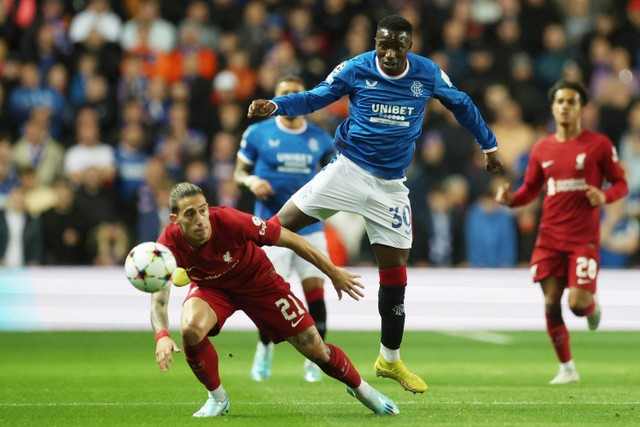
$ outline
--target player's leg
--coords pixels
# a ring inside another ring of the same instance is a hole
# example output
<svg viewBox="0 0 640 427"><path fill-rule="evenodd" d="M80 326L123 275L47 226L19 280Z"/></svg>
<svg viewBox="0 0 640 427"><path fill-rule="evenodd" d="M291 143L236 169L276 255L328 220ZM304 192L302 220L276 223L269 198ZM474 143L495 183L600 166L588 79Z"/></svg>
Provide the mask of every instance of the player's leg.
<svg viewBox="0 0 640 427"><path fill-rule="evenodd" d="M597 249L586 246L577 249L575 253L570 257L568 282L569 290L569 295L568 299L569 307L576 316L587 317L588 326L590 330L596 330L599 325L601 317L601 310L595 294L596 293L599 264Z"/></svg>
<svg viewBox="0 0 640 427"><path fill-rule="evenodd" d="M286 339L302 354L318 365L325 374L345 384L348 392L376 414L396 414L400 412L396 404L390 399L380 393L364 381L348 357L339 347L324 342L313 325Z"/></svg>
<svg viewBox="0 0 640 427"><path fill-rule="evenodd" d="M561 307L561 300L565 287L564 279L556 277L550 276L540 280L541 288L543 292L545 304L545 312L547 331L550 338L558 359L560 363L559 372L550 382L550 384L561 384L579 381L579 376L572 359L570 345L570 337L562 316Z"/></svg>
<svg viewBox="0 0 640 427"><path fill-rule="evenodd" d="M302 288L306 301L308 310L314 320L316 327L321 338L324 341L326 337L327 326L327 313L324 295L324 274L316 267L300 257L293 254L293 268L297 273L301 281ZM328 255L326 238L323 231L317 231L302 236L324 254ZM314 363L307 359L304 364L304 379L309 382L316 382L322 380L322 373L319 367Z"/></svg>
<svg viewBox="0 0 640 427"><path fill-rule="evenodd" d="M276 274L261 280L261 289L254 295L245 295L239 303L238 309L242 309L260 330L265 331L275 343L286 339L305 357L315 363L328 375L342 382L355 391L355 396L370 409L377 413L398 413L397 406L392 401L371 388L367 383L363 381L352 363L340 349L331 345L325 345L316 328L313 319L300 300L291 291L289 284Z"/></svg>
<svg viewBox="0 0 640 427"><path fill-rule="evenodd" d="M427 389L427 385L421 378L408 370L400 358L400 348L403 336L405 320L404 299L407 282L406 263L409 253L409 249L399 249L374 243L372 246L377 262L379 270L380 285L378 293L378 308L381 319L381 336L380 353L374 365L376 375L397 380L406 390L416 393L424 393Z"/></svg>
<svg viewBox="0 0 640 427"><path fill-rule="evenodd" d="M218 355L208 335L218 324L218 316L209 303L200 297L201 296L188 298L183 305L181 319L181 332L186 360L197 379L204 385L208 392L208 398L204 405L192 416L197 417L207 417L223 415L227 413L230 405L228 397L220 381L218 362Z"/></svg>
<svg viewBox="0 0 640 427"><path fill-rule="evenodd" d="M270 380L271 375L271 367L275 348L274 344L264 332L259 330L259 340L257 344L251 370L251 379L258 382ZM293 252L286 248L274 246L265 246L263 249L272 263L277 273L283 277L289 277L292 270L293 256Z"/></svg>

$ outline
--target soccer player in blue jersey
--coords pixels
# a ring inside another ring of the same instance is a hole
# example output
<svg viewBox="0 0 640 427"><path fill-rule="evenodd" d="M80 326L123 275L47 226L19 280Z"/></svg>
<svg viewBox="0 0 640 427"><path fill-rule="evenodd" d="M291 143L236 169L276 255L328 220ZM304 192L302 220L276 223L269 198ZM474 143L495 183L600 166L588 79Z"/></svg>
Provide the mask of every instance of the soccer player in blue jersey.
<svg viewBox="0 0 640 427"><path fill-rule="evenodd" d="M254 215L265 220L274 216L293 194L316 174L320 165L326 164L334 154L331 138L322 128L306 121L304 116L279 116L249 126L243 135L237 157L234 178L237 184L247 188L256 196ZM320 270L287 248L272 246L263 247L278 274L286 278L294 271L299 276L309 311L315 322L320 335L324 340L326 333L326 307L324 299L324 275ZM255 381L264 381L270 378L274 345L261 330L250 377ZM297 232L326 255L327 245L321 222L316 222ZM274 95L279 96L305 91L304 80L295 76L284 76L277 81ZM322 377L320 367L306 359L304 366L304 379L309 382L321 381Z"/></svg>
<svg viewBox="0 0 640 427"><path fill-rule="evenodd" d="M420 394L428 389L425 382L406 368L399 357L405 319L404 299L407 280L406 265L412 241L411 209L404 180L414 152L416 140L421 133L426 104L429 99L436 98L453 113L462 126L472 133L484 152L486 169L496 175L505 169L498 155L496 138L469 97L454 86L447 75L431 60L408 52L412 45L412 26L407 20L397 15L383 17L378 23L375 40L375 50L357 56L338 65L325 80L310 90L269 100L254 100L248 108L248 117L274 115L293 116L307 114L322 108L348 94L350 101L350 116L335 130L334 145L338 153L332 162L292 196L277 214L277 218L283 226L295 231L315 222L329 217L339 211L353 212L363 216L379 271L378 311L381 317L381 340L380 353L374 365L376 375L396 380L407 390Z"/></svg>

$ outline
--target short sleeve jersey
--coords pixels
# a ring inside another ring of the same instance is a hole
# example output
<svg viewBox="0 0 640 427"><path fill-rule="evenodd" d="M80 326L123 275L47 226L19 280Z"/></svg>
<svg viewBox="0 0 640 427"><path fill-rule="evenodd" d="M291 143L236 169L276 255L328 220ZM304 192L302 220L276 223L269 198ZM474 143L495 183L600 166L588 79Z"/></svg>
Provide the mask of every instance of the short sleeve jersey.
<svg viewBox="0 0 640 427"><path fill-rule="evenodd" d="M243 135L238 156L242 161L254 167L253 172L256 176L269 181L274 191L273 195L264 200L256 199L253 213L260 218L267 219L275 215L296 191L310 180L317 172L323 160L327 159L334 151L331 138L321 127L305 121L303 127L297 130L287 129L277 118L260 122L248 127ZM322 231L322 224L318 222L301 230L298 234L308 234L313 232Z"/></svg>
<svg viewBox="0 0 640 427"><path fill-rule="evenodd" d="M588 185L601 188L604 180L613 182L624 179L624 173L618 162L618 157L614 146L606 136L586 129L579 137L563 142L557 140L555 134L547 137L537 143L532 150L525 177L525 183L538 193L545 185L546 191L538 235L537 245L563 250L575 245L591 243L599 246L600 206L592 207L585 194Z"/></svg>
<svg viewBox="0 0 640 427"><path fill-rule="evenodd" d="M195 249L188 244L178 224L168 224L157 241L170 249L176 258L179 267L185 268L189 276L198 286L222 289L250 288L252 283L269 275L273 270L273 266L260 246L275 244L279 238L281 229L277 223L265 221L249 214L241 212L229 207L209 207L209 217L212 229L211 239L202 247Z"/></svg>

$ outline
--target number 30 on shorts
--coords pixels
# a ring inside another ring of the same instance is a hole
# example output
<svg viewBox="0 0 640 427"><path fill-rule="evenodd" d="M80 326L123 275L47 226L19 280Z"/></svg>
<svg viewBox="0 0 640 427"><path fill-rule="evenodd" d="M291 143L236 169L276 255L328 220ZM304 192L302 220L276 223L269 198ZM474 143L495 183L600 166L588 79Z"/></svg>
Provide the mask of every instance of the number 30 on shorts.
<svg viewBox="0 0 640 427"><path fill-rule="evenodd" d="M405 233L410 235L411 231L411 211L409 205L405 205L401 207L390 207L389 210L393 215L393 219L391 223L392 228L396 229L405 226Z"/></svg>
<svg viewBox="0 0 640 427"><path fill-rule="evenodd" d="M593 280L596 278L598 270L598 265L596 260L592 258L582 257L577 257L576 262L576 275L578 279L589 279Z"/></svg>

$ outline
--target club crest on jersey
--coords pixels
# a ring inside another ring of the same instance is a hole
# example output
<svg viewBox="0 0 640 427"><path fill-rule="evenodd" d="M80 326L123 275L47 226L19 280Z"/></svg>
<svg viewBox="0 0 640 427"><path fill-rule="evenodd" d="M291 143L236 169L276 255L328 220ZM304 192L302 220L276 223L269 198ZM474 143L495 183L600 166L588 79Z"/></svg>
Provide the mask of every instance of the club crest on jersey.
<svg viewBox="0 0 640 427"><path fill-rule="evenodd" d="M275 148L279 147L279 146L281 142L279 139L269 139L268 142L269 147L271 148Z"/></svg>
<svg viewBox="0 0 640 427"><path fill-rule="evenodd" d="M333 70L327 77L325 80L328 84L332 84L334 80L335 75L336 75L342 71L346 65L346 61L343 61L343 62L337 65Z"/></svg>
<svg viewBox="0 0 640 427"><path fill-rule="evenodd" d="M583 170L584 168L584 164L586 156L586 153L581 153L576 156L576 170Z"/></svg>
<svg viewBox="0 0 640 427"><path fill-rule="evenodd" d="M229 251L225 251L227 252L223 254L222 258L224 262L228 264L232 262L233 260L233 258L231 256Z"/></svg>
<svg viewBox="0 0 640 427"><path fill-rule="evenodd" d="M415 81L414 81L411 87L411 90L414 96L416 97L420 97L423 93L423 85L421 82Z"/></svg>
<svg viewBox="0 0 640 427"><path fill-rule="evenodd" d="M309 150L313 152L317 152L319 149L319 141L315 138L310 138L308 141L308 146Z"/></svg>
<svg viewBox="0 0 640 427"><path fill-rule="evenodd" d="M368 88L375 88L377 86L378 82L379 81L370 81L367 79L365 79L365 83Z"/></svg>

